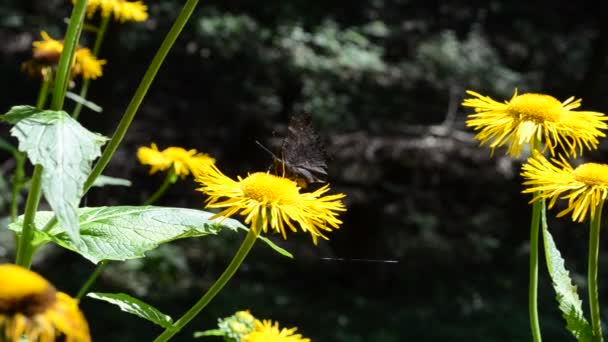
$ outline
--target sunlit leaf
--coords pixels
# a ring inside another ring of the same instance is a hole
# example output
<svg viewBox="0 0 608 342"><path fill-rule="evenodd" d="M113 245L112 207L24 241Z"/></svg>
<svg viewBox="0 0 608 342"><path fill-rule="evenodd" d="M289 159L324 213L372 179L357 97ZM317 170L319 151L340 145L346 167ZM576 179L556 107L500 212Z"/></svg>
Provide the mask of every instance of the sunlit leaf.
<svg viewBox="0 0 608 342"><path fill-rule="evenodd" d="M28 106L15 106L1 118L15 125L11 130L11 134L19 140L19 150L25 152L32 164L38 164L43 167L42 178L42 191L47 201L55 213L58 220L73 241L79 241L79 232L77 210L79 201L81 197L85 180L90 174L92 161L100 155L102 146L107 139L103 136L90 132L69 116L66 112L60 111L41 110Z"/></svg>
<svg viewBox="0 0 608 342"><path fill-rule="evenodd" d="M123 311L143 318L164 328L168 328L172 325L173 321L171 317L161 312L152 306L140 300L123 293L119 293L115 294L111 293L98 293L90 293L86 296L96 299L108 302L117 306Z"/></svg>
<svg viewBox="0 0 608 342"><path fill-rule="evenodd" d="M573 284L568 271L565 267L565 263L548 229L545 206L544 205L541 215L542 230L547 267L552 280L553 287L556 293L556 298L563 317L566 321L567 329L581 342L593 341L593 335L591 326L585 318L582 308L582 302L577 293L577 287Z"/></svg>

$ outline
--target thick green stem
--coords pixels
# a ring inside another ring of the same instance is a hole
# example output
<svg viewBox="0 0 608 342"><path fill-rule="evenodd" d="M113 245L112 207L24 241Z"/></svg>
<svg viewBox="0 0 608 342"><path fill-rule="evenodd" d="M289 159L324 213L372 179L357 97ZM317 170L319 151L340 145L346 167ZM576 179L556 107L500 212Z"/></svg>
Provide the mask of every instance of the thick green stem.
<svg viewBox="0 0 608 342"><path fill-rule="evenodd" d="M141 103L165 58L181 32L195 8L199 0L188 0L165 38L147 70L139 85L110 141L104 150L101 156L84 185L83 195L89 190L98 176L102 173L120 144ZM55 215L42 230L47 231L51 229L57 222Z"/></svg>
<svg viewBox="0 0 608 342"><path fill-rule="evenodd" d="M24 267L29 268L31 264L32 254L31 242L33 234L35 228L33 223L40 199L41 193L41 176L43 169L41 165L36 165L33 172L30 188L27 199L26 204L21 234L17 248L16 264Z"/></svg>
<svg viewBox="0 0 608 342"><path fill-rule="evenodd" d="M232 277L248 254L255 242L258 236L258 232L261 230L261 226L250 229L245 239L239 249L226 269L222 274L206 293L202 296L200 300L177 321L154 340L154 342L162 342L167 341L180 331L183 327L199 314L202 309L217 295ZM259 224L261 224L262 220L258 220Z"/></svg>
<svg viewBox="0 0 608 342"><path fill-rule="evenodd" d="M86 181L84 187L84 192L88 191L93 184L95 180L102 172L108 164L123 138L152 82L169 51L175 42L188 20L197 5L198 0L188 0L160 47L153 59L138 87L121 120L111 139L100 158L93 169L91 174Z"/></svg>
<svg viewBox="0 0 608 342"><path fill-rule="evenodd" d="M103 16L102 17L99 29L97 31L96 38L92 52L95 57L98 57L100 48L109 24L111 16ZM79 96L83 99L86 99L91 79L84 79ZM77 102L77 103L73 111L72 116L76 120L79 116L83 106L82 102Z"/></svg>
<svg viewBox="0 0 608 342"><path fill-rule="evenodd" d="M534 202L532 210L532 216L530 230L530 248L529 271L529 317L531 330L534 342L538 342L542 341L538 315L538 256L539 234L540 219L542 210L545 205L545 200Z"/></svg>
<svg viewBox="0 0 608 342"><path fill-rule="evenodd" d="M79 39L86 11L87 0L77 0L71 15L64 42L64 47L61 54L59 63L55 77L53 92L50 110L61 110L62 108L69 79L75 49ZM41 181L43 169L42 165L36 165L33 172L30 190L28 194L24 216L22 230L17 249L16 264L29 268L33 257L34 249L31 243L34 228L34 220L42 192L42 181ZM40 104L44 101L39 97Z"/></svg>
<svg viewBox="0 0 608 342"><path fill-rule="evenodd" d="M176 175L173 167L171 167L168 172L163 182L159 188L158 188L154 194L152 194L148 200L144 202L144 205L150 205L154 203L166 192L170 185L174 183Z"/></svg>
<svg viewBox="0 0 608 342"><path fill-rule="evenodd" d="M600 309L597 283L598 269L598 260L599 250L600 232L601 218L603 206L603 201L600 201L599 205L595 208L595 211L590 223L589 255L588 256L588 293L591 318L594 341L603 341L600 316Z"/></svg>
<svg viewBox="0 0 608 342"><path fill-rule="evenodd" d="M65 98L65 94L70 78L70 73L76 48L78 44L86 12L87 0L77 0L73 9L69 24L65 35L64 46L62 51L57 69L56 77L54 85L53 94L50 109L53 110L62 110Z"/></svg>
<svg viewBox="0 0 608 342"><path fill-rule="evenodd" d="M92 273L83 285L79 291L75 298L80 301L89 290L91 287L96 281L99 276L107 266L107 260L102 260L97 266L93 273Z"/></svg>

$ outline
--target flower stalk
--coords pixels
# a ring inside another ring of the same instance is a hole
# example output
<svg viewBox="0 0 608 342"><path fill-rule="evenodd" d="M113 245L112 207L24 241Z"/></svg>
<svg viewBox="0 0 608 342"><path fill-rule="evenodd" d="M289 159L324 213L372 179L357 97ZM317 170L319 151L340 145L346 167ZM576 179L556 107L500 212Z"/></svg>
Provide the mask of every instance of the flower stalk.
<svg viewBox="0 0 608 342"><path fill-rule="evenodd" d="M167 329L153 341L155 342L162 342L167 341L176 334L187 324L200 313L223 288L232 277L244 260L253 246L259 234L262 229L261 225L263 221L259 220L257 227L251 227L239 249L228 266L222 274L206 293L201 297L197 303L193 306L169 328L165 328Z"/></svg>
<svg viewBox="0 0 608 342"><path fill-rule="evenodd" d="M87 0L78 0L74 7L66 33L64 46L57 69L50 108L52 110L60 110L63 106L66 91L69 80L69 75L74 54L80 35L86 11ZM34 219L41 196L43 167L40 165L36 165L33 172L30 190L28 194L24 216L21 235L17 248L17 252L16 263L21 266L29 268L33 257L34 249L31 243L34 228ZM42 103L46 97L39 96L39 103Z"/></svg>
<svg viewBox="0 0 608 342"><path fill-rule="evenodd" d="M537 201L533 203L530 230L530 245L529 268L529 317L531 330L534 342L538 342L542 341L541 333L540 329L538 311L538 257L539 235L541 212L546 202L544 201Z"/></svg>
<svg viewBox="0 0 608 342"><path fill-rule="evenodd" d="M167 173L167 174L163 182L159 188L144 202L144 205L151 205L154 203L161 197L165 194L170 185L175 183L177 177L175 173L174 167L171 167Z"/></svg>
<svg viewBox="0 0 608 342"><path fill-rule="evenodd" d="M599 299L597 282L598 274L598 261L600 234L601 216L604 201L600 201L590 222L590 237L589 244L588 267L588 291L592 328L594 340L599 342L603 341L602 330L601 326L600 313Z"/></svg>
<svg viewBox="0 0 608 342"><path fill-rule="evenodd" d="M93 56L98 57L101 45L103 41L110 20L110 16L102 16L100 26L96 32L96 40L95 40L92 52ZM87 78L83 79L83 83L79 95L82 99L86 99L91 80ZM79 116L83 106L82 102L77 102L77 103L72 113L72 117L76 120Z"/></svg>

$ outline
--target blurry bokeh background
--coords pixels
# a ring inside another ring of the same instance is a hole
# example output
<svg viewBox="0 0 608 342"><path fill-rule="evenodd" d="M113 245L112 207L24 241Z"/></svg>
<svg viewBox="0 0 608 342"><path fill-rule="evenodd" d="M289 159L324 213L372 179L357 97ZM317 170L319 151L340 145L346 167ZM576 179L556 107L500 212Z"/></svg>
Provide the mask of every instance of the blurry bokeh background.
<svg viewBox="0 0 608 342"><path fill-rule="evenodd" d="M202 315L173 340L190 341L194 331L214 328L216 319L249 308L256 317L278 319L283 326L298 326L300 332L316 341L356 342L437 341L529 341L527 297L529 197L521 195L520 162L478 147L464 123L467 111L459 106L468 88L502 101L510 98L514 91L548 93L563 101L572 95L583 98L583 109L607 112L608 12L604 1L418 1L408 0L334 1L238 1L202 1L159 73L106 174L132 180L133 186L93 189L84 200L88 206L141 204L162 182L164 174L149 176L147 168L137 164L136 148L155 142L161 147L180 146L210 153L230 177L266 169L272 160L254 141L276 149L285 133L289 115L298 112L310 112L327 148L331 189L347 194L343 228L315 247L305 235L273 240L296 255L291 261L259 243L233 279ZM183 240L158 248L145 259L111 264L93 290L107 292L126 292L177 318L207 289L228 263L244 235L228 232L217 237ZM140 24L111 24L99 57L109 60L102 78L92 83L90 99L104 108L103 114L84 110L80 121L91 130L110 136L152 57L184 1L148 1L150 20ZM59 39L64 33L72 2L65 0L1 0L0 5L0 112L19 104L33 104L40 84L19 72L20 63L30 57L32 43L43 29ZM97 341L147 341L159 333L161 329L102 302L86 299L81 303ZM95 266L73 253L50 247L41 252L33 267L67 292L74 294ZM552 217L549 225L581 292L585 290L587 226ZM565 331L545 269L541 263L540 313L546 341L573 341ZM158 205L202 208L204 199L190 178L173 186ZM8 184L14 165L7 154L0 151L0 216L7 215ZM0 261L12 260L13 242L3 223L0 229ZM600 299L606 301L608 259L603 251L600 256ZM605 141L599 151L584 155L588 160L605 161ZM7 125L0 127L0 136L10 140ZM83 46L92 43L85 32Z"/></svg>

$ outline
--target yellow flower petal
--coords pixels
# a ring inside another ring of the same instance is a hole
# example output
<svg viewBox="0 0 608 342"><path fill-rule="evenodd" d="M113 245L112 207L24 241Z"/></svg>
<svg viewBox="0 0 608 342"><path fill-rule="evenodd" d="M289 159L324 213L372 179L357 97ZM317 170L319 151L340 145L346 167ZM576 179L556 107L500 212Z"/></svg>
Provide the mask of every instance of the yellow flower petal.
<svg viewBox="0 0 608 342"><path fill-rule="evenodd" d="M340 227L341 222L338 218L338 212L346 210L341 200L346 195L342 194L323 196L329 189L328 184L311 193L302 193L296 182L289 179L261 172L253 173L243 179L239 177L237 182L221 173L215 165L211 164L197 174L195 179L203 185L199 190L208 195L207 208L226 208L215 217L223 216L228 217L240 212L245 218L245 222L253 227L261 227L264 232L270 230L280 233L285 239L287 229L296 232L296 221L302 231L310 234L316 245L318 237L327 239L323 231L329 232Z"/></svg>
<svg viewBox="0 0 608 342"><path fill-rule="evenodd" d="M297 328L285 328L279 329L278 321L273 323L269 320L256 320L255 325L255 330L243 337L242 341L245 342L310 342L311 340L307 338L303 338L301 334L296 334Z"/></svg>
<svg viewBox="0 0 608 342"><path fill-rule="evenodd" d="M574 168L563 158L548 160L537 152L522 168L522 175L526 180L523 184L528 187L522 192L536 194L531 202L543 199L549 199L549 208L553 207L558 199L568 199L567 208L558 213L558 217L572 213L572 221L584 221L588 213L593 217L596 213L596 208L608 197L608 164L586 163Z"/></svg>
<svg viewBox="0 0 608 342"><path fill-rule="evenodd" d="M553 97L548 95L530 93L518 95L516 91L510 101L501 103L470 90L466 92L473 98L464 99L462 106L474 108L475 114L468 115L467 126L479 131L475 137L483 145L488 145L493 150L504 145L508 145L508 154L514 157L520 156L524 145L542 146L541 150L549 150L551 155L555 155L556 148L560 148L565 153L573 156L580 155L583 149L597 149L599 137L605 137L605 133L600 130L608 129L607 118L603 113L587 111L573 111L580 106L581 101L572 97L561 103Z"/></svg>

